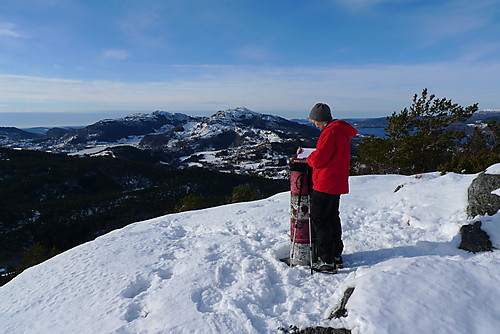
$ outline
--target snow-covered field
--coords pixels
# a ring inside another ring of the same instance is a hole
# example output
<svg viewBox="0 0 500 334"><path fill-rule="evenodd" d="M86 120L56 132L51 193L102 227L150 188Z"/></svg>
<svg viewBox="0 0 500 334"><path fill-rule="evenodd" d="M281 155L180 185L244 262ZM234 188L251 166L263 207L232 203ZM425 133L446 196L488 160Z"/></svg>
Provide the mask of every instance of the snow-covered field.
<svg viewBox="0 0 500 334"><path fill-rule="evenodd" d="M346 267L334 275L316 273L312 275L307 267L289 268L278 259L287 256L289 249L289 193L281 193L267 199L169 215L131 225L73 249L26 271L0 289L0 333L282 333L278 328L321 326L351 329L353 333L496 333L500 325L500 260L499 251L474 254L457 249L459 228L470 222L465 214L468 186L476 175L466 175L429 173L417 176L360 176L351 178L351 193L341 198ZM481 217L483 228L491 235L494 247L500 247L500 214L490 217ZM347 317L329 320L330 313L337 309L345 290L350 287L356 287L347 305Z"/></svg>

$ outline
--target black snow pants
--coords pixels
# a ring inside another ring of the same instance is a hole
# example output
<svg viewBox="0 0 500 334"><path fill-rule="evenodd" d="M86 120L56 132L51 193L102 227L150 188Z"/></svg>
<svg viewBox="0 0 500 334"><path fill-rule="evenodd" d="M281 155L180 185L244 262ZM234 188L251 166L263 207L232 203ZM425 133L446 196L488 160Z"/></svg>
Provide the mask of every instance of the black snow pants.
<svg viewBox="0 0 500 334"><path fill-rule="evenodd" d="M315 230L317 255L326 263L333 263L333 258L341 255L343 250L341 223L339 209L340 199L340 195L336 194L329 194L313 190L311 198L311 217Z"/></svg>

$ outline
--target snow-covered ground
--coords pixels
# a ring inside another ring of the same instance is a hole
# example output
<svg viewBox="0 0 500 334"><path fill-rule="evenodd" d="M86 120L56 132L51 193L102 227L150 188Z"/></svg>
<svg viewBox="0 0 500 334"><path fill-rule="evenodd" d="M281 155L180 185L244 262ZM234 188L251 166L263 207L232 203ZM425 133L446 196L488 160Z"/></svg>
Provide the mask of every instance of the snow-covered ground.
<svg viewBox="0 0 500 334"><path fill-rule="evenodd" d="M137 147L141 140L142 140L143 136L131 136L127 138L123 138L119 140L114 143L95 143L95 146L89 148L67 154L73 156L78 156L91 155L98 156L100 152L105 151L110 148L126 145L130 146ZM108 155L105 152L104 155Z"/></svg>
<svg viewBox="0 0 500 334"><path fill-rule="evenodd" d="M169 215L131 225L68 251L26 271L0 289L0 333L282 333L278 328L319 326L344 327L357 333L496 333L500 325L500 260L499 251L474 254L457 249L459 228L470 222L465 214L468 186L476 175L467 175L430 173L416 176L360 176L351 178L351 194L342 196L341 203L345 249L344 260L346 267L334 275L316 273L312 275L307 267L288 267L278 260L289 253L289 193L281 193L267 199ZM494 247L500 247L500 214L490 217L481 217L483 228L491 235ZM330 313L337 309L345 290L350 287L356 287L346 307L348 314L344 318L329 320ZM492 174L499 170L498 166L489 170Z"/></svg>

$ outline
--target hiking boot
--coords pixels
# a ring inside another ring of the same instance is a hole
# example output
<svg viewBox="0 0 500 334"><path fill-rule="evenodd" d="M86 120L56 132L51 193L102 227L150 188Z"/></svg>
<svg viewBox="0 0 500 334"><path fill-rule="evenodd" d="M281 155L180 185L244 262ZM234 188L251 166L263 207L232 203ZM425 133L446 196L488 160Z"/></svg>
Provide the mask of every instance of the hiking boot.
<svg viewBox="0 0 500 334"><path fill-rule="evenodd" d="M343 263L342 256L337 256L339 257L334 257L334 263L336 266L336 267L340 269L343 268Z"/></svg>
<svg viewBox="0 0 500 334"><path fill-rule="evenodd" d="M332 273L336 273L337 271L336 267L337 268L335 263L327 263L318 258L318 262L317 262L312 265L312 269L316 271Z"/></svg>

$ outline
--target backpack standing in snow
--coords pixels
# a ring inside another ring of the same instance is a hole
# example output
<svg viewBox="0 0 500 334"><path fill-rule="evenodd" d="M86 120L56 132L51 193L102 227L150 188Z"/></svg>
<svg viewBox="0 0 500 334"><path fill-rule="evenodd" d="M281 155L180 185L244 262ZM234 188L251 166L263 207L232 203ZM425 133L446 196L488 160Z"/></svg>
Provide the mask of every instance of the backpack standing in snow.
<svg viewBox="0 0 500 334"><path fill-rule="evenodd" d="M335 272L337 268L344 266L341 255L343 250L341 223L339 211L340 195L349 193L348 181L350 164L350 140L359 132L347 122L339 120L333 120L329 106L323 103L317 103L310 112L309 119L315 126L321 129L321 133L314 151L307 157L307 162L313 169L312 177L313 189L311 196L311 217L315 230L318 261L313 264L313 270ZM301 152L303 148L299 147L297 153Z"/></svg>

